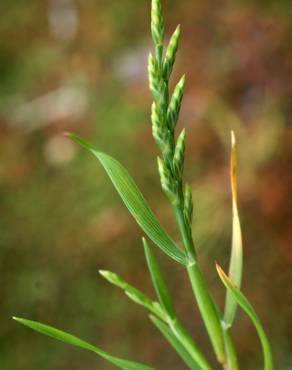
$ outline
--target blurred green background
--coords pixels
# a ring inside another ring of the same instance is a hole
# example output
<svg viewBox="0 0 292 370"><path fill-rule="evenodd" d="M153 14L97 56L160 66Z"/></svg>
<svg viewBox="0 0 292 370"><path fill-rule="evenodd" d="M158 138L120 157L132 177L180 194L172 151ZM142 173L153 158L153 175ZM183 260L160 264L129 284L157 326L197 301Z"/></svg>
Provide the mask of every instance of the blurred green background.
<svg viewBox="0 0 292 370"><path fill-rule="evenodd" d="M176 239L177 233L171 210L160 189L156 168L157 150L151 138L150 119L150 103L146 71L147 58L151 43L149 27L149 1L119 0L28 0L1 0L0 45L0 186L1 208L0 231L0 364L1 370L74 370L109 369L113 368L99 358L41 336L17 324L10 319L13 314L48 323L69 331L115 354L152 364L159 369L184 369L183 365L152 326L143 309L134 305L118 290L103 281L97 272L100 268L112 270L153 296L139 237L143 235L121 202L97 161L64 137L64 131L78 132L127 166L162 222ZM179 22L182 27L182 40L172 83L183 73L187 73L187 86L180 122L187 130L187 151L186 178L192 185L194 197L194 233L203 269L218 301L223 304L224 291L215 273L214 260L227 267L231 236L231 204L229 184L229 130L234 128L238 142L239 184L239 203L243 229L245 262L243 289L256 308L272 343L277 369L292 370L292 200L291 196L292 182L292 5L290 0L249 1L211 0L163 0L167 36ZM157 252L182 318L206 352L213 358L184 271L165 256ZM236 320L234 336L243 370L261 369L260 347L254 328L241 311Z"/></svg>

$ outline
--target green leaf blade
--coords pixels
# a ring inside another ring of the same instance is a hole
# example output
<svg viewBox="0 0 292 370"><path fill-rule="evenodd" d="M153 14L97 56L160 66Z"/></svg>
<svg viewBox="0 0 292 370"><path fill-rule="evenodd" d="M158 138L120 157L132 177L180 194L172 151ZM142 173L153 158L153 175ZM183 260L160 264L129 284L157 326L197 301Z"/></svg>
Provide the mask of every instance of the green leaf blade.
<svg viewBox="0 0 292 370"><path fill-rule="evenodd" d="M254 309L249 301L239 289L230 279L225 273L219 265L216 265L217 271L221 280L238 304L246 313L249 317L253 323L257 331L262 346L264 359L264 370L274 370L271 348L267 337L265 333L261 323Z"/></svg>
<svg viewBox="0 0 292 370"><path fill-rule="evenodd" d="M123 290L129 299L142 306L166 322L166 315L164 311L158 302L154 302L147 296L139 290L128 283L115 273L109 271L101 270L99 272L107 281Z"/></svg>
<svg viewBox="0 0 292 370"><path fill-rule="evenodd" d="M229 275L232 281L240 288L242 279L243 257L242 239L242 235L239 215L238 211L237 198L237 167L236 144L235 136L233 131L231 131L231 148L230 169L230 173L232 196L232 242L231 255L229 267ZM236 313L237 306L237 302L233 297L231 292L227 289L226 297L224 315L224 322L226 326L232 326Z"/></svg>
<svg viewBox="0 0 292 370"><path fill-rule="evenodd" d="M126 370L153 370L155 369L146 365L123 359L113 356L102 350L82 340L75 336L55 328L38 322L17 317L13 317L14 320L40 333L65 343L85 349L95 353L102 357L116 366L121 369Z"/></svg>
<svg viewBox="0 0 292 370"><path fill-rule="evenodd" d="M162 227L143 196L136 184L127 171L118 161L106 154L96 150L94 146L82 138L75 134L69 134L68 136L74 141L89 150L100 162L110 178L114 186L128 209L136 221L149 238L169 256L181 264L186 264L186 259L185 254L176 244L173 240Z"/></svg>
<svg viewBox="0 0 292 370"><path fill-rule="evenodd" d="M169 326L172 332L175 336L177 338L193 359L201 368L203 370L212 370L212 368L205 356L201 351L197 344L193 339L192 337L181 323L176 319L176 320L171 321L169 322Z"/></svg>
<svg viewBox="0 0 292 370"><path fill-rule="evenodd" d="M159 267L158 263L145 238L142 239L143 242L146 260L150 273L152 281L154 287L160 303L164 309L171 318L175 318L175 311L171 296L168 289L164 278Z"/></svg>
<svg viewBox="0 0 292 370"><path fill-rule="evenodd" d="M201 370L201 369L189 353L175 336L169 328L168 326L158 319L152 315L150 315L150 319L152 322L165 338L174 349L177 353L187 365L190 369L195 370Z"/></svg>

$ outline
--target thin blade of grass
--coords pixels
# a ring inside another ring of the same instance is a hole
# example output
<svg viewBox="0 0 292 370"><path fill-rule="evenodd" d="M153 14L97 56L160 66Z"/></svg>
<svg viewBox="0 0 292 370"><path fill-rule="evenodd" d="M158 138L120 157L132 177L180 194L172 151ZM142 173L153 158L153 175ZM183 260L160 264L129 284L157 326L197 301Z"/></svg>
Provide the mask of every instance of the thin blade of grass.
<svg viewBox="0 0 292 370"><path fill-rule="evenodd" d="M205 357L191 336L183 326L178 320L176 316L174 306L168 289L164 278L162 274L157 261L149 246L143 237L143 241L145 252L146 258L150 273L152 281L161 305L164 309L168 316L167 319L167 323L169 327L167 327L171 334L174 341L175 337L178 342L182 347L189 355L192 359L195 364L201 369L208 370L212 370L208 363Z"/></svg>
<svg viewBox="0 0 292 370"><path fill-rule="evenodd" d="M178 354L191 370L200 370L202 369L194 360L190 355L189 353L180 342L172 332L167 325L163 323L163 322L152 315L150 315L150 319L152 322Z"/></svg>
<svg viewBox="0 0 292 370"><path fill-rule="evenodd" d="M115 159L104 153L97 151L95 147L82 138L75 134L70 133L68 135L71 139L91 152L100 162L106 171L114 186L124 202L126 206L139 225L149 238L169 256L181 264L186 264L186 260L185 253L181 250L179 248L173 240L162 227L154 214L134 181L125 168Z"/></svg>
<svg viewBox="0 0 292 370"><path fill-rule="evenodd" d="M231 131L231 149L230 170L230 174L232 194L232 212L233 216L232 229L232 242L231 255L229 267L229 275L232 281L240 288L242 279L243 253L242 248L242 235L240 221L238 212L237 197L237 167L236 144L235 136L233 131ZM237 302L233 297L231 292L227 289L226 297L224 313L224 322L227 327L231 327L235 317L237 306Z"/></svg>
<svg viewBox="0 0 292 370"><path fill-rule="evenodd" d="M263 351L264 361L264 370L274 370L272 356L270 345L261 323L254 309L251 304L248 300L240 290L231 280L225 273L219 265L216 266L220 279L236 301L249 317L253 323L256 329L259 336Z"/></svg>
<svg viewBox="0 0 292 370"><path fill-rule="evenodd" d="M158 263L145 238L142 239L147 263L150 273L153 285L155 289L158 298L161 305L170 317L173 318L175 317L175 311L171 296L167 286L165 280L159 267Z"/></svg>
<svg viewBox="0 0 292 370"><path fill-rule="evenodd" d="M170 320L168 324L172 332L196 362L201 368L203 370L212 370L212 368L209 363L205 356L200 349L197 344L193 339L186 329L177 319L174 320Z"/></svg>
<svg viewBox="0 0 292 370"><path fill-rule="evenodd" d="M50 326L37 322L21 318L13 317L14 320L40 333L48 336L65 343L85 349L95 353L102 357L116 366L121 369L128 370L154 370L154 368L138 363L126 360L113 356L102 350L70 334Z"/></svg>
<svg viewBox="0 0 292 370"><path fill-rule="evenodd" d="M139 290L126 282L126 281L116 274L110 271L100 270L99 272L107 281L116 286L122 289L125 293L131 300L147 309L154 314L166 322L166 315L164 311L158 302L154 302L147 296Z"/></svg>

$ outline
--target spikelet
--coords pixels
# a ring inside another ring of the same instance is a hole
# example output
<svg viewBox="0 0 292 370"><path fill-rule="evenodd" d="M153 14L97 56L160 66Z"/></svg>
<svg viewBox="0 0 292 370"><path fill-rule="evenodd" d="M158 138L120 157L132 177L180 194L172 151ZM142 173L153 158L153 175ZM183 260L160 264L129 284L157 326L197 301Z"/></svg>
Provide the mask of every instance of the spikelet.
<svg viewBox="0 0 292 370"><path fill-rule="evenodd" d="M164 29L162 11L161 1L159 0L152 0L151 15L151 28L152 36L155 46L158 46L163 44L164 34Z"/></svg>
<svg viewBox="0 0 292 370"><path fill-rule="evenodd" d="M180 202L179 201L177 194L177 187L176 182L171 173L171 172L165 163L162 159L158 157L157 159L158 165L158 171L160 176L161 184L163 191L165 192L169 199L172 204L172 205L176 205Z"/></svg>
<svg viewBox="0 0 292 370"><path fill-rule="evenodd" d="M181 104L183 96L185 85L185 76L183 76L178 83L175 88L173 93L168 107L167 116L167 123L170 130L174 130L175 127L177 123L180 111Z"/></svg>
<svg viewBox="0 0 292 370"><path fill-rule="evenodd" d="M169 42L168 46L166 50L165 57L163 65L163 71L164 77L167 81L168 80L172 71L175 60L176 54L178 47L180 35L180 25L178 25L171 38Z"/></svg>
<svg viewBox="0 0 292 370"><path fill-rule="evenodd" d="M184 196L184 214L187 224L190 225L192 224L193 212L193 206L192 193L190 188L188 184L185 185Z"/></svg>
<svg viewBox="0 0 292 370"><path fill-rule="evenodd" d="M165 144L165 128L163 128L163 118L160 111L157 107L157 105L154 101L152 104L151 111L152 130L152 134L154 139L161 151L163 151Z"/></svg>
<svg viewBox="0 0 292 370"><path fill-rule="evenodd" d="M174 172L178 180L182 178L184 164L185 144L185 138L186 136L185 129L183 129L180 134L177 140L175 150L174 152L173 163Z"/></svg>
<svg viewBox="0 0 292 370"><path fill-rule="evenodd" d="M160 97L160 93L161 89L160 84L161 86L161 79L159 70L159 66L155 57L150 53L148 59L148 69L149 87L152 94L155 99L159 99Z"/></svg>

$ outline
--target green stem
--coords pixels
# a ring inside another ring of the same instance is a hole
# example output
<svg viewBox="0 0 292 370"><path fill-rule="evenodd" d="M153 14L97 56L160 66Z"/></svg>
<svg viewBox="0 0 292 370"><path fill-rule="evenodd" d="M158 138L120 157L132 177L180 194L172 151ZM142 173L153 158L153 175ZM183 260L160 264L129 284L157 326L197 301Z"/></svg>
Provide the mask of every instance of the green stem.
<svg viewBox="0 0 292 370"><path fill-rule="evenodd" d="M224 341L223 335L221 327L220 318L208 289L206 282L198 266L193 242L191 234L189 231L185 221L181 205L175 208L176 216L183 242L187 251L189 262L187 266L187 271L198 306L200 312L218 360L220 363L224 364L226 360Z"/></svg>
<svg viewBox="0 0 292 370"><path fill-rule="evenodd" d="M188 352L194 360L200 367L203 370L212 370L212 368L205 357L197 346L196 344L181 323L176 319L175 320L171 320L169 323L170 328L174 334L180 342Z"/></svg>
<svg viewBox="0 0 292 370"><path fill-rule="evenodd" d="M227 363L225 369L228 370L238 370L238 363L237 356L232 339L230 331L230 328L228 328L222 327L224 339L225 347L225 348L227 359Z"/></svg>
<svg viewBox="0 0 292 370"><path fill-rule="evenodd" d="M185 246L188 255L188 259L193 262L196 262L197 258L193 242L186 224L183 212L182 211L182 207L179 205L175 207L175 212L176 218L180 232L184 246Z"/></svg>
<svg viewBox="0 0 292 370"><path fill-rule="evenodd" d="M224 363L226 360L223 335L220 324L220 320L218 315L213 301L209 293L208 287L202 274L197 263L192 263L187 266L187 270L188 274L192 287L194 293L197 301L198 307L202 317L208 333L215 352L218 360L220 363Z"/></svg>

